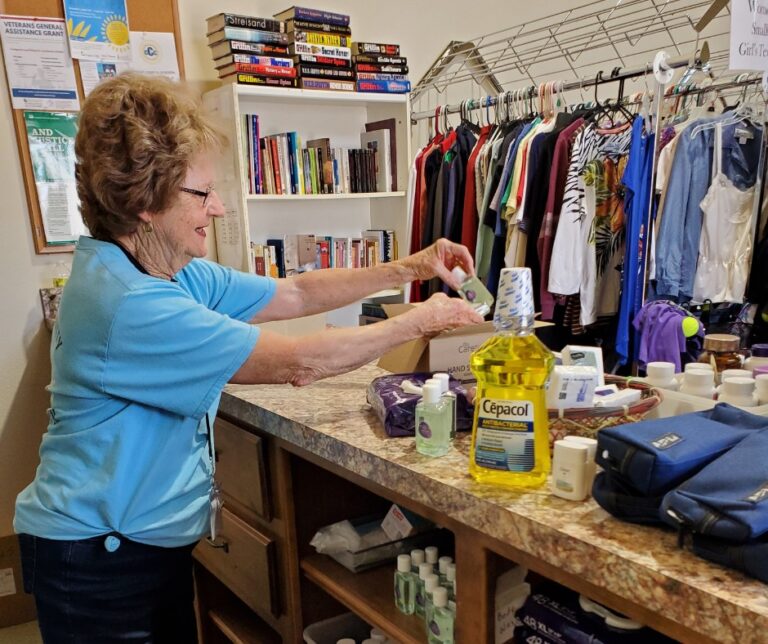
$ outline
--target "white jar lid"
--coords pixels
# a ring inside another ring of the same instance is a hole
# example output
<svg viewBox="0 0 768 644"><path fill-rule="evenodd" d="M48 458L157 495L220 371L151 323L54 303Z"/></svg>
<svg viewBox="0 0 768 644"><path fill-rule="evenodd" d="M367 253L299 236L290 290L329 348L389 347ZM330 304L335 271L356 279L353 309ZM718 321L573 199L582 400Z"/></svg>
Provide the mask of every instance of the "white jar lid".
<svg viewBox="0 0 768 644"><path fill-rule="evenodd" d="M722 387L724 393L734 396L750 396L754 390L755 386L755 381L753 378L737 377L733 377L724 381Z"/></svg>
<svg viewBox="0 0 768 644"><path fill-rule="evenodd" d="M675 365L670 362L652 362L647 364L646 371L648 378L658 381L669 381L674 377L675 371Z"/></svg>
<svg viewBox="0 0 768 644"><path fill-rule="evenodd" d="M701 388L710 387L714 385L714 372L707 370L692 370L685 373L683 378L683 382L686 387Z"/></svg>

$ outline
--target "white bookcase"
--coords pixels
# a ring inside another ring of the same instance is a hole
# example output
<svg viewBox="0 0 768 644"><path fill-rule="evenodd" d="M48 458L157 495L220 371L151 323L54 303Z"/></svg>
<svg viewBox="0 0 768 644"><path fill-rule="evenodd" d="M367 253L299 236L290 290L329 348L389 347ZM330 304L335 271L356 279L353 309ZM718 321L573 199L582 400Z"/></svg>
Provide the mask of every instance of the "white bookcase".
<svg viewBox="0 0 768 644"><path fill-rule="evenodd" d="M218 116L229 137L229 145L220 158L216 187L227 208L226 216L215 221L214 260L244 271L255 272L250 257L250 245L290 234L310 233L343 237L360 237L363 230L371 228L395 230L400 257L408 253L407 204L406 193L411 155L409 129L410 115L407 95L372 94L260 87L226 84L205 94L203 98L205 106ZM397 192L326 195L253 195L248 193L248 170L242 157L243 130L241 116L245 114L258 114L261 136L291 131L297 131L304 144L310 139L328 137L333 147L360 148L360 133L365 132L365 122L396 118ZM357 325L360 303L295 325L280 325L286 332L303 332L329 324L344 326ZM370 295L372 299L384 298L388 301L402 301L402 291L389 290Z"/></svg>

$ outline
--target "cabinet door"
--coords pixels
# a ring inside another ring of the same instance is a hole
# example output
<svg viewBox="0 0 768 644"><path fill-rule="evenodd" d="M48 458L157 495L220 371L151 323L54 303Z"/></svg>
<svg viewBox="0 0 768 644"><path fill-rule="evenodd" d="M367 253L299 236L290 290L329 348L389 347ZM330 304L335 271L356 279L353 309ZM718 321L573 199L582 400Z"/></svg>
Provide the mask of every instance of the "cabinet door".
<svg viewBox="0 0 768 644"><path fill-rule="evenodd" d="M239 505L269 522L272 518L272 505L269 492L264 440L259 437L218 417L215 426L216 478L226 498L225 501L234 501L233 509L237 510Z"/></svg>
<svg viewBox="0 0 768 644"><path fill-rule="evenodd" d="M281 612L277 584L275 542L250 526L225 509L222 512L221 530L215 542L205 539L199 543L194 552L196 559L220 580L253 610L263 615L279 616Z"/></svg>

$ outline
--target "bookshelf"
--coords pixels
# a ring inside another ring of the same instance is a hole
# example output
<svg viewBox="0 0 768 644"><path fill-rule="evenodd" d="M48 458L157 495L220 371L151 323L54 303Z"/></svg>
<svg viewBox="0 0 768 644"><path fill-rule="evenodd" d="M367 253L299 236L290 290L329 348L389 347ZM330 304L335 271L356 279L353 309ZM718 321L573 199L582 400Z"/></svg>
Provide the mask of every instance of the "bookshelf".
<svg viewBox="0 0 768 644"><path fill-rule="evenodd" d="M211 254L219 263L249 272L254 272L250 257L250 244L264 244L267 239L306 233L339 237L359 237L365 229L395 230L400 256L407 254L408 242L406 189L411 156L409 131L410 111L407 95L370 94L332 91L318 91L226 84L203 95L204 105L217 116L229 139L229 144L219 159L217 191L227 208L226 216L216 219ZM303 142L316 138L328 137L333 147L360 148L360 133L365 132L365 122L396 118L397 191L368 193L305 195L250 194L248 188L248 169L242 155L244 131L241 117L245 114L259 115L261 136L290 131L297 131ZM360 304L332 313L311 325L299 325L299 333L329 323L344 326L356 325ZM402 301L402 292L388 290L381 297Z"/></svg>

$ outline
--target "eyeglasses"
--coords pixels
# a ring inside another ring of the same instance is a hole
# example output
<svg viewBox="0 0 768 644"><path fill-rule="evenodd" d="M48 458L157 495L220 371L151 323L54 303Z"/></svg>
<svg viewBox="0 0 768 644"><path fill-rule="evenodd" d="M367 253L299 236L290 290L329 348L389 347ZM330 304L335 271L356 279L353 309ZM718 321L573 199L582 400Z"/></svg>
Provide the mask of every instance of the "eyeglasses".
<svg viewBox="0 0 768 644"><path fill-rule="evenodd" d="M208 204L209 198L211 194L215 190L214 186L210 186L204 191L186 187L179 187L180 191L198 196L203 198L203 208Z"/></svg>

